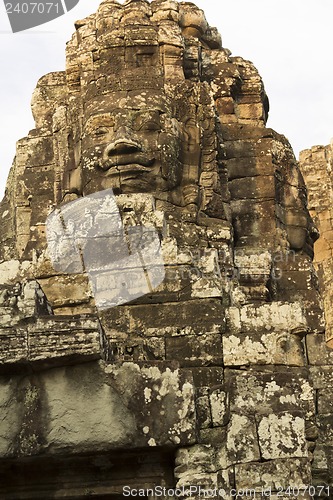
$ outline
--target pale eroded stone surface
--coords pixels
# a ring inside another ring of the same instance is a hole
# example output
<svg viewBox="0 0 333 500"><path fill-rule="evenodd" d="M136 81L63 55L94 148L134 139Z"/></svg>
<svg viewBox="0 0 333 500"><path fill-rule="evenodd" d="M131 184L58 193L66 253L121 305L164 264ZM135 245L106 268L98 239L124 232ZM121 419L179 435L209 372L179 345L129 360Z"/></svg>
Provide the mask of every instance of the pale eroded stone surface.
<svg viewBox="0 0 333 500"><path fill-rule="evenodd" d="M220 35L207 22L202 11L193 4L171 0L128 0L121 5L113 0L104 0L96 13L76 23L76 31L66 48L66 69L40 78L31 103L36 128L17 143L17 152L0 209L1 230L0 237L0 404L2 411L0 430L0 493L3 498L48 498L120 495L123 484L223 488L229 500L231 488L270 488L275 495L280 487L333 483L332 358L324 344L324 325L316 274L312 265L313 243L318 235L306 206L306 186L287 138L266 127L269 106L263 83L254 65L223 48ZM87 197L112 189L118 220L102 212L104 222L124 231L127 246L106 244L99 232L91 241L94 272L130 251L129 236L134 228L150 227L160 245L165 277L157 286L124 300L124 293L141 282L126 263L103 277L103 290L119 290L119 306L101 309L97 275L90 281L81 246L71 247L72 239L51 234L52 245L48 248L45 224L51 213L61 215L72 201L72 221L62 220L63 230L72 222L72 232L99 227ZM312 216L321 221L325 247L315 260L323 266L319 281L325 285L326 323L330 329L329 274L325 267L330 258L329 195L317 190L310 200ZM320 150L321 164L328 178L327 150ZM67 268L55 265L54 256L63 257ZM26 485L16 479L13 470L28 481ZM317 214L319 204L327 211Z"/></svg>
<svg viewBox="0 0 333 500"><path fill-rule="evenodd" d="M330 347L333 346L333 340L332 296L333 298L332 277L333 262L332 251L333 236L332 219L332 208L331 204L332 194L332 174L333 156L332 152L333 144L326 146L315 146L310 149L302 151L300 155L300 167L305 178L308 190L309 200L309 210L319 231L320 236L315 245L315 265L318 273L322 294L325 313L326 325L326 339Z"/></svg>

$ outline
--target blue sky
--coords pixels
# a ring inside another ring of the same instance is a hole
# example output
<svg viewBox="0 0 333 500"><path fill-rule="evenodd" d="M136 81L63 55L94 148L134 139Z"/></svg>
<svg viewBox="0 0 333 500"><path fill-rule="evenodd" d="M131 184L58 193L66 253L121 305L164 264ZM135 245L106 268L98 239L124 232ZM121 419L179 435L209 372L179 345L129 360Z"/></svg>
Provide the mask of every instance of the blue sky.
<svg viewBox="0 0 333 500"><path fill-rule="evenodd" d="M319 144L328 144L333 134L333 95L332 91L333 71L332 57L333 33L331 26L333 15L333 4L332 0L236 0L195 0L196 4L204 10L209 24L218 28L222 36L223 45L231 50L233 54L250 60L255 64L263 78L270 101L271 110L268 125L288 137L297 155L300 150ZM26 135L34 126L30 109L31 95L39 77L48 72L62 70L65 66L65 44L74 30L74 21L90 14L97 9L101 0L80 0L79 4L66 15L37 28L12 35L3 1L0 5L0 58L1 62L0 97L1 120L0 125L0 198L3 193L6 180L15 152L15 141Z"/></svg>

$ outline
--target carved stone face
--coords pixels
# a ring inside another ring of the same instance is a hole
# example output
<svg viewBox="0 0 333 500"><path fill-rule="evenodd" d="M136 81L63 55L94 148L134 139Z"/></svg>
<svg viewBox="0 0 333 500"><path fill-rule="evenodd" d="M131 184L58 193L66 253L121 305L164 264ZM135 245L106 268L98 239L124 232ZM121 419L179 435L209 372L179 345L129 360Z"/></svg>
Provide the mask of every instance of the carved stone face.
<svg viewBox="0 0 333 500"><path fill-rule="evenodd" d="M84 124L82 141L81 170L81 191L84 196L105 189L112 188L116 194L141 192L160 193L171 191L180 184L182 175L181 167L182 145L184 141L184 129L183 124L171 116L164 106L142 100L139 106L124 100L116 102L113 98L112 106L104 107L94 113L90 113ZM93 108L91 102L89 108Z"/></svg>
<svg viewBox="0 0 333 500"><path fill-rule="evenodd" d="M292 168L289 173L288 180L284 183L283 190L284 218L287 234L287 238L291 248L295 250L300 250L306 248L308 252L312 253L313 244L318 237L318 231L311 218L307 206L307 196L306 189L302 175L298 169Z"/></svg>

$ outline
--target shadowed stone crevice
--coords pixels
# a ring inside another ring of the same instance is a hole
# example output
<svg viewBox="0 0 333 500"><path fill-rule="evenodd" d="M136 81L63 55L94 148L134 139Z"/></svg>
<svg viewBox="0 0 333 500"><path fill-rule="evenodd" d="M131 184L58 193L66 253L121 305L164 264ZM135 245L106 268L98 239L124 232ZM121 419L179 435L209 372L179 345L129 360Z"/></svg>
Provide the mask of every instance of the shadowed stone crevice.
<svg viewBox="0 0 333 500"><path fill-rule="evenodd" d="M28 458L17 461L9 460L0 462L0 476L1 480L0 493L4 499L33 500L39 499L48 500L65 497L76 500L86 497L97 499L105 498L116 500L123 498L123 487L127 486L131 489L139 489L154 488L157 484L172 488L173 482L174 455L171 450L151 450L148 455L145 450L139 450L135 452L99 453L70 457L66 455L49 457L41 456L32 460Z"/></svg>

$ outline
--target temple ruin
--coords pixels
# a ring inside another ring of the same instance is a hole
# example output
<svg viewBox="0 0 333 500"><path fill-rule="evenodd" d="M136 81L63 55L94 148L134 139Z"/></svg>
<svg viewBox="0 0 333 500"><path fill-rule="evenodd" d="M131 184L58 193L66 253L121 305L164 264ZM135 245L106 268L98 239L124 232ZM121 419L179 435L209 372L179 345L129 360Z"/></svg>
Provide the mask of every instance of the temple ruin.
<svg viewBox="0 0 333 500"><path fill-rule="evenodd" d="M169 0L128 0L121 4L114 0L103 0L96 13L76 23L76 30L66 49L66 70L45 75L38 82L31 103L36 126L19 143L0 210L2 229L0 236L0 407L0 497L4 499L120 499L130 490L143 492L158 487L183 490L181 498L201 499L199 488L219 491L213 498L234 499L244 490L253 490L249 498L293 499L328 498L333 484L333 351L326 345L332 346L331 288L331 147L305 151L299 164L286 137L266 127L269 105L262 80L252 62L230 55L216 29L208 25L203 12L192 3ZM147 492L145 498L159 498Z"/></svg>

